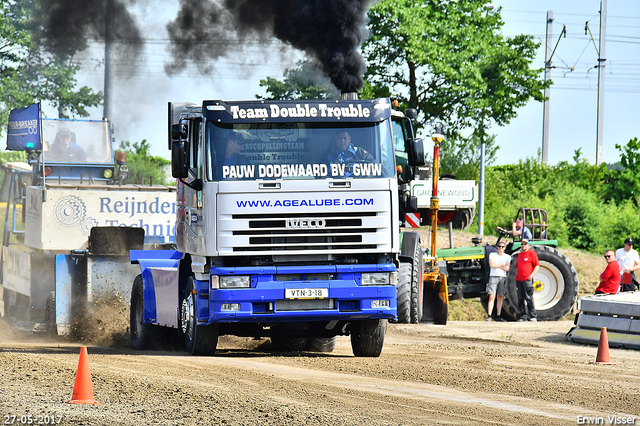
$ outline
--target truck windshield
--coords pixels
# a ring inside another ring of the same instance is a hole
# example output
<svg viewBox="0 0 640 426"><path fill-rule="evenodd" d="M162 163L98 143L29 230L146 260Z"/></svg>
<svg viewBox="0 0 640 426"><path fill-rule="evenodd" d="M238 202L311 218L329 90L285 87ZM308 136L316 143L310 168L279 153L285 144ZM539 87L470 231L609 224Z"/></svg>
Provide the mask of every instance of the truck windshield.
<svg viewBox="0 0 640 426"><path fill-rule="evenodd" d="M43 154L44 161L48 163L113 163L113 155L109 136L108 121L70 120L45 119L42 122Z"/></svg>
<svg viewBox="0 0 640 426"><path fill-rule="evenodd" d="M339 127L334 123L303 122L289 123L229 124L208 121L207 130L208 180L261 179L295 179L370 178L393 177L395 173L395 166L391 133L389 119L375 123L346 123Z"/></svg>

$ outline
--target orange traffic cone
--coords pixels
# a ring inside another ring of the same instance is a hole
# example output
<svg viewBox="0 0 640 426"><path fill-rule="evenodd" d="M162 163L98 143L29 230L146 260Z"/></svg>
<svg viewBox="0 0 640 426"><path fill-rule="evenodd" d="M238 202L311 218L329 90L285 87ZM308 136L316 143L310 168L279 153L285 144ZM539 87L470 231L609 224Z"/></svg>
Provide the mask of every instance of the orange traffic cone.
<svg viewBox="0 0 640 426"><path fill-rule="evenodd" d="M75 404L98 404L98 402L94 400L93 389L91 380L91 376L88 359L87 348L83 346L81 349L77 372L74 387L72 398L68 403Z"/></svg>
<svg viewBox="0 0 640 426"><path fill-rule="evenodd" d="M601 327L601 331L598 348L595 364L612 365L616 365L616 363L610 362L609 347L606 327Z"/></svg>

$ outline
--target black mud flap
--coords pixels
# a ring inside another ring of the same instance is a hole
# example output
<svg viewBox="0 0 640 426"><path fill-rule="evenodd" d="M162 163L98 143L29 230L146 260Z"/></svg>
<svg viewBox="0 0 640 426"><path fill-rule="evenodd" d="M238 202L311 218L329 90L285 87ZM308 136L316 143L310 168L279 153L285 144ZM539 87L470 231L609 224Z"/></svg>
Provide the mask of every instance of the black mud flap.
<svg viewBox="0 0 640 426"><path fill-rule="evenodd" d="M143 249L144 243L145 232L143 228L130 227L93 227L91 229L88 246L89 252L94 255L109 255L124 256L128 254L130 250L139 250Z"/></svg>

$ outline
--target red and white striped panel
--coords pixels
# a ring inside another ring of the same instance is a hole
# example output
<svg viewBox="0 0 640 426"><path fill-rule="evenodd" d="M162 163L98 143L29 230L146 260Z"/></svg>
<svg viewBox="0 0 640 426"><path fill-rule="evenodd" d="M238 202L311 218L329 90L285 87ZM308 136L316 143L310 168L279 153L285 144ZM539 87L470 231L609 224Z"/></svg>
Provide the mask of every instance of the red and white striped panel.
<svg viewBox="0 0 640 426"><path fill-rule="evenodd" d="M407 213L406 212L405 217L406 226L410 227L414 227L416 228L420 227L420 214L418 213Z"/></svg>

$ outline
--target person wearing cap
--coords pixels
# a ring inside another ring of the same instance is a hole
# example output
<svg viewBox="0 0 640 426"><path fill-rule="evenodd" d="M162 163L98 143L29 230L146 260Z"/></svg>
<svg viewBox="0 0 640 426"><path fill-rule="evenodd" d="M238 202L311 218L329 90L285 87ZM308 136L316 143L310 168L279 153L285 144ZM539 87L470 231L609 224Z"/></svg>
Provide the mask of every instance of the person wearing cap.
<svg viewBox="0 0 640 426"><path fill-rule="evenodd" d="M510 266L511 256L505 253L506 241L500 241L496 247L498 252L491 252L489 255L490 276L489 281L486 286L486 291L488 295L488 301L487 310L488 316L486 320L491 322L494 302L496 307L496 321L504 322L505 321L501 316L501 311L503 299L506 292L506 279Z"/></svg>
<svg viewBox="0 0 640 426"><path fill-rule="evenodd" d="M54 141L49 150L45 155L45 160L75 162L85 162L87 158L86 154L82 148L75 142L75 134L67 128L59 130Z"/></svg>
<svg viewBox="0 0 640 426"><path fill-rule="evenodd" d="M594 294L616 294L619 290L621 278L620 267L618 263L615 259L615 255L613 250L605 250L604 257L607 263L606 268L600 276L600 282Z"/></svg>
<svg viewBox="0 0 640 426"><path fill-rule="evenodd" d="M620 283L620 291L634 291L639 285L636 279L634 271L640 269L640 258L637 251L633 247L633 240L630 238L626 238L624 242L624 247L617 250L615 254L615 257L620 267L620 271L622 275ZM630 274L631 280L625 279L625 274ZM628 281L626 284L623 282Z"/></svg>
<svg viewBox="0 0 640 426"><path fill-rule="evenodd" d="M532 237L531 231L527 228L524 225L523 219L518 217L515 222L512 223L512 230L508 231L498 226L497 229L506 234L513 236L515 242L521 239L525 239L530 240Z"/></svg>
<svg viewBox="0 0 640 426"><path fill-rule="evenodd" d="M539 260L536 252L530 249L528 238L521 241L521 252L517 255L516 270L516 282L519 305L521 316L517 321L537 321L537 315L534 304L533 297L533 280L539 269Z"/></svg>

